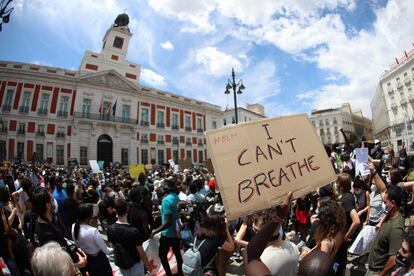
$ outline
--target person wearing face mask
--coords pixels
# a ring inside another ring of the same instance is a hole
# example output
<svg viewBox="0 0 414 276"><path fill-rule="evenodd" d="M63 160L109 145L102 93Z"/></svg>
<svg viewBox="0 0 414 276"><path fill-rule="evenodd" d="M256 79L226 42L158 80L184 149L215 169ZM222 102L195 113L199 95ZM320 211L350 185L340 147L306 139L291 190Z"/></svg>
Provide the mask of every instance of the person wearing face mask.
<svg viewBox="0 0 414 276"><path fill-rule="evenodd" d="M383 224L379 230L376 237L373 242L368 258L368 262L369 268L365 276L378 275L388 275L396 265L396 254L400 248L403 240L405 223L404 224L404 219L400 213L400 209L402 196L402 189L397 185L391 185L388 189L386 186L380 176L379 176L373 163L369 162L373 180L379 193L380 193L385 205L385 209L386 217Z"/></svg>
<svg viewBox="0 0 414 276"><path fill-rule="evenodd" d="M406 149L405 148L401 148L399 152L399 155L397 163L397 168L400 170L407 171L409 168L409 161L407 155Z"/></svg>
<svg viewBox="0 0 414 276"><path fill-rule="evenodd" d="M34 210L38 217L35 227L34 241L38 246L42 246L50 241L54 241L64 248L71 257L75 264L76 268L82 268L86 266L86 255L81 249L73 247L70 242L67 241L64 236L60 229L53 224L53 220L55 213L55 201L53 197L47 189L42 187L35 189L33 202Z"/></svg>
<svg viewBox="0 0 414 276"><path fill-rule="evenodd" d="M391 146L387 146L384 151L383 159L382 159L384 163L383 169L384 167L384 171L388 171L393 168L394 162L395 162L394 158L394 151Z"/></svg>
<svg viewBox="0 0 414 276"><path fill-rule="evenodd" d="M392 273L391 276L414 276L414 227L411 227L406 234L402 243L401 247L395 256L398 269Z"/></svg>
<svg viewBox="0 0 414 276"><path fill-rule="evenodd" d="M361 222L367 221L366 220L370 203L370 195L369 190L366 183L365 182L361 177L357 176L353 184L353 191L355 199L356 205L356 210Z"/></svg>

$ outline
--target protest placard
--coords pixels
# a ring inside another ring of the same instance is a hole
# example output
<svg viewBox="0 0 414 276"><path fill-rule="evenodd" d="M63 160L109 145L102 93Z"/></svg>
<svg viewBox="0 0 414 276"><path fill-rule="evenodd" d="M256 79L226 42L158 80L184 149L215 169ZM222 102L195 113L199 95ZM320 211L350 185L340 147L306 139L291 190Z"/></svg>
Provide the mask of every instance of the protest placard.
<svg viewBox="0 0 414 276"><path fill-rule="evenodd" d="M96 160L89 160L89 163L93 173L99 173L101 172L98 164Z"/></svg>
<svg viewBox="0 0 414 276"><path fill-rule="evenodd" d="M168 162L171 168L174 168L175 164L174 160L173 159L169 159Z"/></svg>
<svg viewBox="0 0 414 276"><path fill-rule="evenodd" d="M137 164L135 165L129 165L129 172L131 177L135 179L136 178L140 175L140 174L145 172L145 166L142 164Z"/></svg>
<svg viewBox="0 0 414 276"><path fill-rule="evenodd" d="M228 218L233 219L273 206L278 203L292 190L295 197L299 197L313 190L334 180L336 176L331 163L324 148L306 114L271 118L258 121L240 124L206 132L207 143L218 184Z"/></svg>
<svg viewBox="0 0 414 276"><path fill-rule="evenodd" d="M356 158L355 159L355 173L356 175L365 176L370 174L371 172L368 163L368 148L356 148L355 151Z"/></svg>
<svg viewBox="0 0 414 276"><path fill-rule="evenodd" d="M103 169L105 161L97 161L98 164L100 169Z"/></svg>
<svg viewBox="0 0 414 276"><path fill-rule="evenodd" d="M180 169L187 169L192 168L192 164L193 166L191 159L189 158L185 159L180 159L179 162Z"/></svg>

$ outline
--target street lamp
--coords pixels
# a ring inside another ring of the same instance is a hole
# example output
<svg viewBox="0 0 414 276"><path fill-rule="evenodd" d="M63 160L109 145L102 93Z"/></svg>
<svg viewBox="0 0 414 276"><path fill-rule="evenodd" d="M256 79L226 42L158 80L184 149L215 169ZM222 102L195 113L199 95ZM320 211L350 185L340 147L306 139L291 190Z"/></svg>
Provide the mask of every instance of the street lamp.
<svg viewBox="0 0 414 276"><path fill-rule="evenodd" d="M228 82L226 86L226 89L224 93L227 95L230 94L230 89L233 89L234 99L235 117L235 123L238 124L237 101L236 93L238 94L242 94L245 87L242 82L242 80L239 80L239 82L237 84L235 80L235 75L234 68L232 68L232 81L228 80ZM236 91L237 88L237 93Z"/></svg>
<svg viewBox="0 0 414 276"><path fill-rule="evenodd" d="M10 15L14 8L11 8L7 10L7 6L13 1L11 0L1 0L0 5L0 16L1 20L0 25L0 30L1 32L3 23L7 24L10 20Z"/></svg>

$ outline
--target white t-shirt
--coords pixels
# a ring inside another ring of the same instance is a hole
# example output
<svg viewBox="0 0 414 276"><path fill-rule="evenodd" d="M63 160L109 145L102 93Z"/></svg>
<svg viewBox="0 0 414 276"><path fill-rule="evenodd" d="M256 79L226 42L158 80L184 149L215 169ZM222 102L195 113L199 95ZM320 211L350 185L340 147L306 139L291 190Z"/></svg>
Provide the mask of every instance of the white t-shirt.
<svg viewBox="0 0 414 276"><path fill-rule="evenodd" d="M271 275L284 276L293 276L297 275L297 271L299 255L299 252L295 244L289 241L281 240L278 244L280 246L271 245L267 247L264 251L261 256L261 260L266 266L270 270Z"/></svg>
<svg viewBox="0 0 414 276"><path fill-rule="evenodd" d="M180 192L178 196L181 201L187 201L187 195L181 191Z"/></svg>
<svg viewBox="0 0 414 276"><path fill-rule="evenodd" d="M81 248L86 254L95 254L101 251L106 255L110 254L113 250L107 246L105 242L97 229L89 225L84 224L80 224L80 227L78 239L75 239L74 230L75 223L72 226L72 238L77 246Z"/></svg>
<svg viewBox="0 0 414 276"><path fill-rule="evenodd" d="M29 198L26 192L21 188L18 191L17 189L18 198L18 202L19 206L23 209L22 210L23 215L26 209L26 202L27 202Z"/></svg>

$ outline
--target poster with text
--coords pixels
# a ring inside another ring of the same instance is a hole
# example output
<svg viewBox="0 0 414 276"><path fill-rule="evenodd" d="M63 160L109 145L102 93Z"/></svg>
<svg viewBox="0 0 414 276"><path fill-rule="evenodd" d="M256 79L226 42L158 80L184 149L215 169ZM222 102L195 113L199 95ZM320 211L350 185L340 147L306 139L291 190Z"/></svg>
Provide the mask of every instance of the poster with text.
<svg viewBox="0 0 414 276"><path fill-rule="evenodd" d="M233 219L273 206L281 201L291 190L295 197L299 197L311 191L336 179L332 165L322 144L306 114L269 118L258 121L240 124L209 131L206 134L208 148L228 218Z"/></svg>

